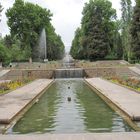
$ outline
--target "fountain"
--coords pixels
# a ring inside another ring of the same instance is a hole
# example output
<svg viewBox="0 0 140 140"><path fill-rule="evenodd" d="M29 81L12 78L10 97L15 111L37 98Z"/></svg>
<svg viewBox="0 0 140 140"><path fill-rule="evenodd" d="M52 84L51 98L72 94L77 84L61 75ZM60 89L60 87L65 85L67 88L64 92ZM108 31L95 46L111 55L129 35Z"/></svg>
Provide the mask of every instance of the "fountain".
<svg viewBox="0 0 140 140"><path fill-rule="evenodd" d="M44 60L44 62L47 62L48 61L47 56L47 48L46 37L46 33L45 28L43 28L40 36L39 43L39 58Z"/></svg>

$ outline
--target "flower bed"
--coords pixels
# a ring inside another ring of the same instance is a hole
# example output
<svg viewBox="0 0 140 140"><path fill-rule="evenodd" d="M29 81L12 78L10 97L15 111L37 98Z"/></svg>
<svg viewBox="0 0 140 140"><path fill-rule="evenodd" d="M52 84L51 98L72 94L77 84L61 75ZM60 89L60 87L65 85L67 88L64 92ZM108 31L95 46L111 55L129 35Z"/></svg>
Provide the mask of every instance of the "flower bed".
<svg viewBox="0 0 140 140"><path fill-rule="evenodd" d="M135 90L140 91L140 79L135 78L121 77L110 77L106 79L109 80L115 83L116 83L126 86Z"/></svg>
<svg viewBox="0 0 140 140"><path fill-rule="evenodd" d="M0 83L0 94L2 94L6 93L11 90L15 90L15 89L24 85L32 81L31 79L25 79L23 80L17 80L8 82Z"/></svg>

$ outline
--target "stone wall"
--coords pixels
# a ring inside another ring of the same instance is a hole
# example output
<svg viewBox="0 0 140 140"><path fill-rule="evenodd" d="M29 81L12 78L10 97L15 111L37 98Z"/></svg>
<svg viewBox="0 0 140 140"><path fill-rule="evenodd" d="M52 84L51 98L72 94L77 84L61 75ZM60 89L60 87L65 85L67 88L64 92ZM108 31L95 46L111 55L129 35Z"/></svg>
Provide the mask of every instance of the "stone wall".
<svg viewBox="0 0 140 140"><path fill-rule="evenodd" d="M104 67L111 67L109 68L113 67L120 66L118 67L123 66L121 67L126 66L130 66L132 65L127 62L128 61L120 60L112 60L114 61L110 60L112 61L96 61L92 62L88 61L75 61L75 67L79 68L83 68L88 69L95 68L99 67L97 68Z"/></svg>
<svg viewBox="0 0 140 140"><path fill-rule="evenodd" d="M140 69L140 64L136 64L135 66Z"/></svg>
<svg viewBox="0 0 140 140"><path fill-rule="evenodd" d="M91 78L94 77L107 77L118 76L122 77L120 76L125 76L130 77L137 76L139 75L129 69L128 67L113 67L115 68L111 67L113 68L99 68L85 69L85 77Z"/></svg>
<svg viewBox="0 0 140 140"><path fill-rule="evenodd" d="M104 77L121 76L126 76L128 77L139 76L139 75L132 71L127 67L111 67L113 68L105 67L96 67L98 68L84 69L84 77L90 78L95 77ZM49 79L54 78L54 70L23 70L20 69L16 70L12 70L5 75L1 77L0 76L0 80L13 80L25 78L41 79L45 78Z"/></svg>
<svg viewBox="0 0 140 140"><path fill-rule="evenodd" d="M14 80L26 78L41 79L45 78L49 79L53 78L54 72L53 70L12 70L5 75L1 77L0 76L0 80Z"/></svg>

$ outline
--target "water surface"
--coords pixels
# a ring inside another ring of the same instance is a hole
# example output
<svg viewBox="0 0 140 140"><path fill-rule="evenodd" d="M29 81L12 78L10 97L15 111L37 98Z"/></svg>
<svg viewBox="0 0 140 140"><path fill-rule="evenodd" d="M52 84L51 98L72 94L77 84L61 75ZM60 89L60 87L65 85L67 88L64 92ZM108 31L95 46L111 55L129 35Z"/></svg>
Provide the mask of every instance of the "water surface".
<svg viewBox="0 0 140 140"><path fill-rule="evenodd" d="M12 128L11 133L27 134L28 133L84 133L89 132L87 133L94 132L122 132L133 131L116 112L112 111L106 104L106 103L102 101L98 95L91 90L91 88L86 85L82 79L70 79L68 80L65 79L61 80L56 80L56 81L46 92L39 101L39 103L35 104L16 125ZM70 102L66 99L70 96L71 100Z"/></svg>

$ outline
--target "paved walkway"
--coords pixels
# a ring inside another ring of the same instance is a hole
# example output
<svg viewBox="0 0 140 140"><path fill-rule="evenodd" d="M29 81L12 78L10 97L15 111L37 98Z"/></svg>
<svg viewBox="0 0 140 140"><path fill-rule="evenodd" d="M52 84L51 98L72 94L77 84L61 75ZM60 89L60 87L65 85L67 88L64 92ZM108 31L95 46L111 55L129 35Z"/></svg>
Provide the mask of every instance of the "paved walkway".
<svg viewBox="0 0 140 140"><path fill-rule="evenodd" d="M1 77L10 71L11 70L1 70L0 73L0 77Z"/></svg>
<svg viewBox="0 0 140 140"><path fill-rule="evenodd" d="M27 105L42 91L52 82L52 80L44 79L38 79L40 80L36 80L29 84L7 94L0 96L0 123L10 123L11 120Z"/></svg>
<svg viewBox="0 0 140 140"><path fill-rule="evenodd" d="M87 82L94 87L99 91L105 96L109 99L121 109L133 120L140 120L140 94L139 94L136 92L132 91L128 89L112 83L108 81L104 80L100 78L92 78L90 79L86 79Z"/></svg>
<svg viewBox="0 0 140 140"><path fill-rule="evenodd" d="M136 73L140 75L140 69L136 67L129 67L129 69Z"/></svg>
<svg viewBox="0 0 140 140"><path fill-rule="evenodd" d="M0 135L0 140L140 140L140 133L136 133L135 132L131 133L100 133L84 134L50 134L34 135Z"/></svg>

